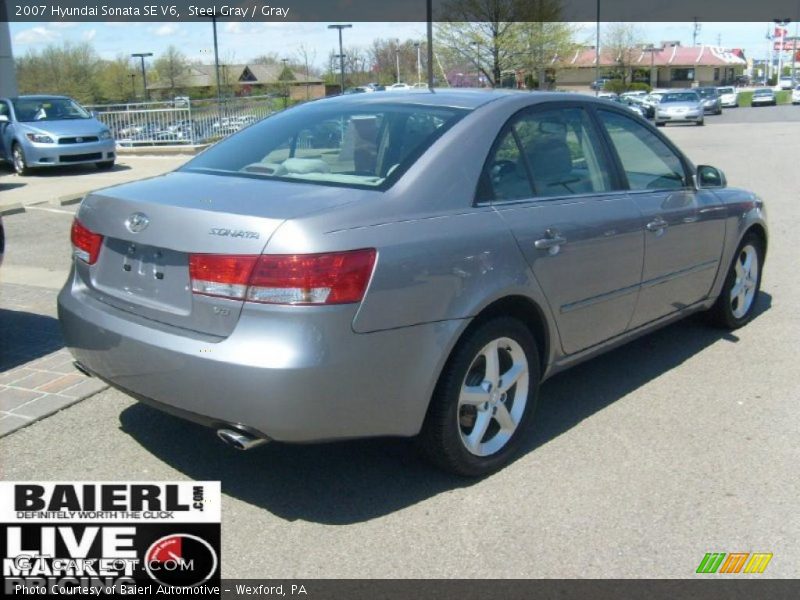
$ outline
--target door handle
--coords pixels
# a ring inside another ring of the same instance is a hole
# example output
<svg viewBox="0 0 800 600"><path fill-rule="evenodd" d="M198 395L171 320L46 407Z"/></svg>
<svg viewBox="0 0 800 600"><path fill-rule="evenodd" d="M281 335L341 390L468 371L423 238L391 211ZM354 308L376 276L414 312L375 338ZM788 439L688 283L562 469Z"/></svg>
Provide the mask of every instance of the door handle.
<svg viewBox="0 0 800 600"><path fill-rule="evenodd" d="M665 230L668 226L668 223L664 219L659 216L652 221L646 224L646 229L651 232L657 232Z"/></svg>
<svg viewBox="0 0 800 600"><path fill-rule="evenodd" d="M550 254L554 254L558 252L560 246L566 243L567 241L566 237L561 236L558 230L549 227L545 232L546 237L536 240L534 243L535 248L541 250L549 250Z"/></svg>

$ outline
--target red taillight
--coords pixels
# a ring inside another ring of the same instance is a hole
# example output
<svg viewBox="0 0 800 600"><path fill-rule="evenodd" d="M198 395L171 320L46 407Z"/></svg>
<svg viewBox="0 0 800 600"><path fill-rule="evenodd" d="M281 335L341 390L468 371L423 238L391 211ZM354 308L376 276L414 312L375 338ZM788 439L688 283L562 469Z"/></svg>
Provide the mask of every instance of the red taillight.
<svg viewBox="0 0 800 600"><path fill-rule="evenodd" d="M190 276L192 281L192 292L200 294L238 299L245 299L249 278L258 256L254 255L217 255L195 254L190 256L189 265Z"/></svg>
<svg viewBox="0 0 800 600"><path fill-rule="evenodd" d="M71 230L71 240L73 247L73 252L76 257L91 265L97 261L104 236L93 232L87 228L76 218L73 222Z"/></svg>
<svg viewBox="0 0 800 600"><path fill-rule="evenodd" d="M192 288L195 293L239 299L262 303L303 305L355 303L362 300L375 264L376 252L373 248L354 251L304 255L266 255L258 256L192 255L190 259L190 273L192 280Z"/></svg>

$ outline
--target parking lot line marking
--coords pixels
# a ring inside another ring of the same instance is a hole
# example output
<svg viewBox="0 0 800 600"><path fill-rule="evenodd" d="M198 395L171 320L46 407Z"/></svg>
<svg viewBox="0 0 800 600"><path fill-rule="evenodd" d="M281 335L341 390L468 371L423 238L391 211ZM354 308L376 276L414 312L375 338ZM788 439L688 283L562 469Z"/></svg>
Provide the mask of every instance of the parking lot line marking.
<svg viewBox="0 0 800 600"><path fill-rule="evenodd" d="M37 206L28 205L26 208L28 210L36 210L54 213L65 214L73 216L76 214L72 211L64 210L52 208L48 208Z"/></svg>

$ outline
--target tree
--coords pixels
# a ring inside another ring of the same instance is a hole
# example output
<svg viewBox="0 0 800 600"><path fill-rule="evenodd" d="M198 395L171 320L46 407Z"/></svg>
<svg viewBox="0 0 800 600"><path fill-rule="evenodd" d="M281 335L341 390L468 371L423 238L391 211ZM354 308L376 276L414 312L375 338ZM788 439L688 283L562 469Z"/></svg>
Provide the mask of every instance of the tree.
<svg viewBox="0 0 800 600"><path fill-rule="evenodd" d="M122 102L136 98L135 79L138 74L127 56L119 55L114 60L103 61L99 69L99 89L102 97L99 99L104 102Z"/></svg>
<svg viewBox="0 0 800 600"><path fill-rule="evenodd" d="M519 9L522 21L514 27L519 30L518 39L521 46L522 65L531 75L540 90L547 86L546 73L558 59L570 55L575 49L574 37L576 33L575 26L561 21L562 10L560 0L530 0Z"/></svg>
<svg viewBox="0 0 800 600"><path fill-rule="evenodd" d="M521 48L517 29L515 22L519 14L519 5L525 3L518 0L450 0L444 4L439 24L436 28L435 37L437 47L451 65L470 65L482 74L493 88L500 84L502 73L514 67L518 62L517 57Z"/></svg>
<svg viewBox="0 0 800 600"><path fill-rule="evenodd" d="M89 43L73 44L67 42L61 45L50 44L40 52L30 50L16 61L19 90L20 94L34 94L39 93L68 95L84 103L95 102L101 98L100 87L98 83L98 75L101 65L101 61Z"/></svg>
<svg viewBox="0 0 800 600"><path fill-rule="evenodd" d="M316 58L316 50L310 50L305 44L301 44L297 52L297 56L299 57L299 62L303 63L303 70L305 77L306 99L310 98L309 84L310 74L310 64L313 64Z"/></svg>
<svg viewBox="0 0 800 600"><path fill-rule="evenodd" d="M622 85L626 88L634 60L641 55L642 37L637 27L631 23L615 22L617 23L609 23L606 27L603 44L607 53L611 56L615 64L616 75L622 81Z"/></svg>
<svg viewBox="0 0 800 600"><path fill-rule="evenodd" d="M172 94L174 95L176 88L180 86L182 76L186 73L188 66L188 62L184 55L174 46L170 45L167 49L154 63L153 70L157 81L168 84Z"/></svg>

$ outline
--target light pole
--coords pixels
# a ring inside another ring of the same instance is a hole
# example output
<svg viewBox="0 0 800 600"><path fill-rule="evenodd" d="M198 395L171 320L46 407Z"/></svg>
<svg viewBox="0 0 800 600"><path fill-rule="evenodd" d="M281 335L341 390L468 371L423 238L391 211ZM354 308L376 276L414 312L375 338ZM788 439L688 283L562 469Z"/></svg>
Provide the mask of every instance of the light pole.
<svg viewBox="0 0 800 600"><path fill-rule="evenodd" d="M148 100L147 82L146 77L145 65L144 58L153 56L152 51L147 53L135 53L131 54L131 57L140 58L141 62L141 69L143 81L143 91L144 89L143 97L145 101Z"/></svg>
<svg viewBox="0 0 800 600"><path fill-rule="evenodd" d="M595 87L597 88L594 95L599 96L600 92L598 82L600 78L600 0L596 0L596 47L595 70Z"/></svg>
<svg viewBox="0 0 800 600"><path fill-rule="evenodd" d="M339 47L340 70L341 80L341 92L343 95L345 88L345 82L344 59L343 49L342 30L348 28L352 28L352 24L332 24L328 25L328 29L338 29Z"/></svg>
<svg viewBox="0 0 800 600"><path fill-rule="evenodd" d="M434 61L433 48L433 17L432 0L426 0L426 16L427 58L427 72L428 86L430 90L434 90L433 59Z"/></svg>
<svg viewBox="0 0 800 600"><path fill-rule="evenodd" d="M132 92L132 100L135 101L136 97L135 84L135 80L136 74L131 72L130 76L131 80Z"/></svg>
<svg viewBox="0 0 800 600"><path fill-rule="evenodd" d="M651 88L657 87L657 73L654 73L654 54L657 52L661 52L663 48L659 47L655 47L652 43L643 49L650 54L650 75L649 80Z"/></svg>
<svg viewBox="0 0 800 600"><path fill-rule="evenodd" d="M396 56L396 83L400 83L400 57L399 59L400 51L400 41L398 37L396 40L395 54Z"/></svg>
<svg viewBox="0 0 800 600"><path fill-rule="evenodd" d="M416 49L417 53L417 86L419 87L421 80L421 57L420 52L421 42L415 42L414 45Z"/></svg>
<svg viewBox="0 0 800 600"><path fill-rule="evenodd" d="M288 83L284 83L283 98L284 109L287 108L288 103L289 87ZM283 79L283 76L287 68L287 64L289 60L288 58L282 58L281 61L283 65L283 69L282 69L280 77L286 82L286 79Z"/></svg>

